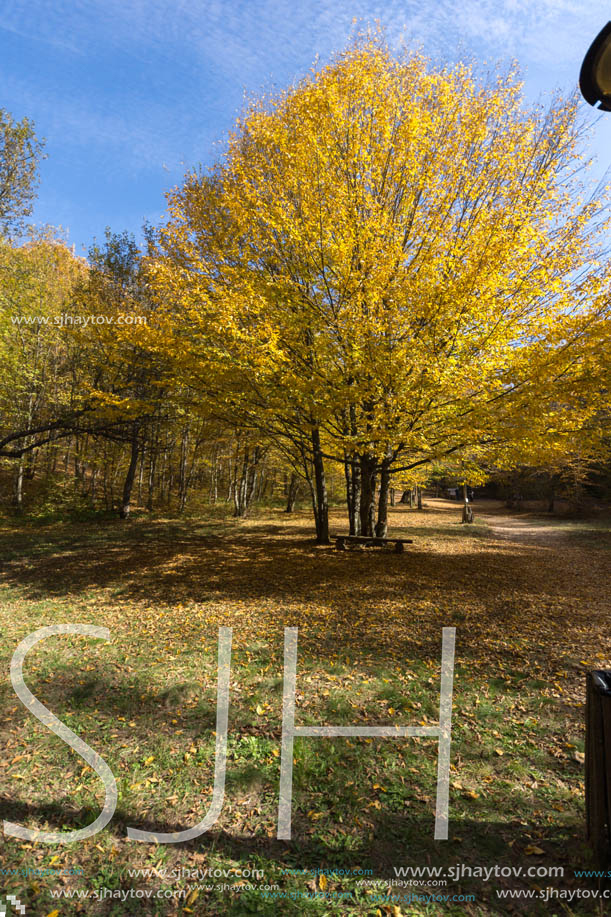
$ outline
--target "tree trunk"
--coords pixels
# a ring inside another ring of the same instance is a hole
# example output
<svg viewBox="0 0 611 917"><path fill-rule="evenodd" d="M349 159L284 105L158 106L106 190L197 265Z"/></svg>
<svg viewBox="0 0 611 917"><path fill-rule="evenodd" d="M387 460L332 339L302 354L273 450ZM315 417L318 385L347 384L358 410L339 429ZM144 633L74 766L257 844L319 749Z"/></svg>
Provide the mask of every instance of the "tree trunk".
<svg viewBox="0 0 611 917"><path fill-rule="evenodd" d="M108 477L108 459L107 455L108 451L108 444L105 440L104 445L104 452L102 461L103 485L103 489L105 509L108 510L112 507L109 494Z"/></svg>
<svg viewBox="0 0 611 917"><path fill-rule="evenodd" d="M58 453L58 448L56 443L48 443L46 449L46 470L45 474L46 478L56 473Z"/></svg>
<svg viewBox="0 0 611 917"><path fill-rule="evenodd" d="M73 457L74 477L74 490L78 490L78 485L82 478L83 474L83 466L80 455L80 439L77 435L75 438L75 448Z"/></svg>
<svg viewBox="0 0 611 917"><path fill-rule="evenodd" d="M549 484L548 497L548 513L554 513L555 509L555 503L557 487L559 482L559 476L553 473L550 478Z"/></svg>
<svg viewBox="0 0 611 917"><path fill-rule="evenodd" d="M183 513L186 505L188 484L187 477L187 461L189 434L189 428L187 425L183 431L181 441L179 476L179 513Z"/></svg>
<svg viewBox="0 0 611 917"><path fill-rule="evenodd" d="M378 509L377 522L375 528L375 535L379 538L385 538L388 530L388 498L390 482L390 470L389 472L390 459L386 458L382 462L380 478L380 489L378 503Z"/></svg>
<svg viewBox="0 0 611 917"><path fill-rule="evenodd" d="M246 474L248 465L249 455L248 447L246 447L243 454L241 472L238 479L238 469L239 465L238 454L236 454L236 459L234 465L234 482L233 491L234 513L234 517L242 517L245 513L244 503L245 505ZM239 440L237 448L239 449Z"/></svg>
<svg viewBox="0 0 611 917"><path fill-rule="evenodd" d="M246 486L246 495L247 509L251 504L257 491L256 486L263 473L262 469L259 468L260 463L264 456L263 451L260 446L255 446L253 454L253 460L248 470Z"/></svg>
<svg viewBox="0 0 611 917"><path fill-rule="evenodd" d="M154 431L151 429L149 460L147 491L147 502L146 507L149 512L152 512L154 504L154 494L158 448L158 429Z"/></svg>
<svg viewBox="0 0 611 917"><path fill-rule="evenodd" d="M259 471L257 473L257 482L254 491L254 500L259 501L265 499L268 482L268 477L265 457L263 455Z"/></svg>
<svg viewBox="0 0 611 917"><path fill-rule="evenodd" d="M18 465L14 483L13 499L14 507L17 513L23 512L23 486L24 476L27 476L26 467L26 462L33 467L34 458L31 452L28 457L22 454L18 460ZM29 431L32 417L33 403L32 396L29 401L27 424L27 428ZM30 437L25 437L23 444L26 446L30 444Z"/></svg>
<svg viewBox="0 0 611 917"><path fill-rule="evenodd" d="M71 445L72 441L72 437L68 437L66 445L66 449L64 457L64 474L67 475L69 466L70 454Z"/></svg>
<svg viewBox="0 0 611 917"><path fill-rule="evenodd" d="M119 515L121 519L125 519L129 517L131 506L131 497L139 456L139 440L137 428L134 428L131 445L130 461L124 483L121 504L119 511Z"/></svg>
<svg viewBox="0 0 611 917"><path fill-rule="evenodd" d="M361 472L360 465L357 459L353 453L351 456L346 455L344 459L344 465L345 471L347 504L349 520L349 535L361 535L360 509L361 501Z"/></svg>
<svg viewBox="0 0 611 917"><path fill-rule="evenodd" d="M314 479L314 492L315 498L313 503L316 531L316 539L318 544L330 544L329 534L328 501L324 462L320 440L320 433L318 427L313 426L311 435Z"/></svg>
<svg viewBox="0 0 611 917"><path fill-rule="evenodd" d="M35 476L36 472L36 468L38 459L38 453L36 449L28 454L24 475L27 480L33 480Z"/></svg>
<svg viewBox="0 0 611 917"><path fill-rule="evenodd" d="M246 446L243 454L239 479L238 478L238 469L239 465L237 453L234 468L233 496L234 508L234 516L241 518L245 517L251 505L255 492L257 481L259 463L263 455L263 451L260 446L255 446L252 455L248 446Z"/></svg>
<svg viewBox="0 0 611 917"><path fill-rule="evenodd" d="M214 504L216 504L218 497L218 443L215 443L213 455L209 495L209 501Z"/></svg>
<svg viewBox="0 0 611 917"><path fill-rule="evenodd" d="M20 456L14 481L13 502L15 510L20 514L23 510L23 491L24 469L24 461L23 456Z"/></svg>
<svg viewBox="0 0 611 917"><path fill-rule="evenodd" d="M138 473L138 478L137 495L138 503L141 504L142 498L142 493L144 470L144 460L145 456L143 451L141 455Z"/></svg>
<svg viewBox="0 0 611 917"><path fill-rule="evenodd" d="M286 494L287 500L285 512L290 514L294 511L297 495L299 483L298 475L293 471L290 478L286 486Z"/></svg>
<svg viewBox="0 0 611 917"><path fill-rule="evenodd" d="M422 505L422 490L420 486L416 487L417 493L417 508L418 510L422 510L423 506Z"/></svg>
<svg viewBox="0 0 611 917"><path fill-rule="evenodd" d="M375 457L365 454L360 458L361 474L361 495L360 512L361 534L372 538L374 531L375 497L377 461Z"/></svg>
<svg viewBox="0 0 611 917"><path fill-rule="evenodd" d="M473 512L468 500L468 492L466 482L463 485L463 502L462 523L473 523Z"/></svg>

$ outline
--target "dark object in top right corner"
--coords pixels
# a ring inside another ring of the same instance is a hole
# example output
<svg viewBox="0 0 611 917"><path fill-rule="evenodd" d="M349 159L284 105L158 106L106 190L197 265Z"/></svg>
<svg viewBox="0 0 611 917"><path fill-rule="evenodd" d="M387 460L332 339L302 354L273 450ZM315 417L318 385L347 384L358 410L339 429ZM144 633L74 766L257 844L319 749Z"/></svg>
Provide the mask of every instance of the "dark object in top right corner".
<svg viewBox="0 0 611 917"><path fill-rule="evenodd" d="M591 105L605 111L611 111L611 22L608 22L594 40L586 54L581 67L579 79L580 90L585 100Z"/></svg>

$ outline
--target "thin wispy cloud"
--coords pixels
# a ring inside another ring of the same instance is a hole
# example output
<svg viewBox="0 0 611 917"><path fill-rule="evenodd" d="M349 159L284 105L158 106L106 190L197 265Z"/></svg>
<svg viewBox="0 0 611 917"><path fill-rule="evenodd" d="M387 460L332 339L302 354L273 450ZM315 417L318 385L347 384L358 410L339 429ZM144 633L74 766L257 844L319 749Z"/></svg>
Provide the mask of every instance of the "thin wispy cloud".
<svg viewBox="0 0 611 917"><path fill-rule="evenodd" d="M49 163L45 168L45 181L55 180L52 163L63 163L64 170L89 171L95 212L110 206L106 222L113 222L112 200L95 201L96 185L116 181L124 204L126 195L120 176L139 180L139 190L128 189L128 196L137 195L145 214L157 209L163 188L177 181L186 167L212 158L216 140L223 136L243 104L244 96L291 84L308 70L316 56L323 62L344 46L355 29L379 21L393 46L403 42L437 58L451 61L464 58L490 62L516 60L532 76L529 91L538 93L575 85L579 62L592 37L605 22L598 0L473 0L426 2L419 0L332 0L257 0L71 0L0 0L0 76L4 92L1 104L17 116L30 115L48 141ZM149 181L150 201L142 189Z"/></svg>

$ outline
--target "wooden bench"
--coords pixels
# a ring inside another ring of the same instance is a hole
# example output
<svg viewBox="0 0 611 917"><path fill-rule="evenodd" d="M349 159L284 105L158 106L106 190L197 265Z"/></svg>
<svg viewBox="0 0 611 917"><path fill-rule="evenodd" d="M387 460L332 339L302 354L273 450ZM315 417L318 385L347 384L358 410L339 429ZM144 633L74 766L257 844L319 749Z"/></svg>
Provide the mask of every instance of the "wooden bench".
<svg viewBox="0 0 611 917"><path fill-rule="evenodd" d="M336 537L335 546L337 550L346 550L346 544L360 544L366 547L384 547L390 544L394 543L394 553L400 553L404 552L404 545L413 543L413 539L391 538L382 538L374 536L341 535Z"/></svg>

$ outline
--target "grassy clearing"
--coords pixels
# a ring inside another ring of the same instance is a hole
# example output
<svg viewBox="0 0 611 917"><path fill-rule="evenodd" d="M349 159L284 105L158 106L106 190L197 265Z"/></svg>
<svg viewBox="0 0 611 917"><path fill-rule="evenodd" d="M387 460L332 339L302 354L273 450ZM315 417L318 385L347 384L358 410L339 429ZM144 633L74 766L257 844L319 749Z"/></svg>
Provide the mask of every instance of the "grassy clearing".
<svg viewBox="0 0 611 917"><path fill-rule="evenodd" d="M95 837L71 847L50 847L0 838L2 869L78 867L83 875L0 878L0 885L29 905L28 913L93 914L375 914L394 904L402 914L452 914L551 913L548 902L498 900L497 889L586 886L572 871L590 867L583 832L583 727L584 673L588 667L611 667L608 595L611 566L597 531L578 526L557 544L521 544L495 538L484 517L474 526L459 526L460 508L431 500L425 513L398 507L391 510L393 531L416 539L404 555L369 549L342 552L313 546L306 514L288 520L281 512L241 523L219 519L209 523L169 520L10 526L0 530L4 563L2 590L0 805L2 818L49 830L77 828L95 819L104 796L101 782L76 754L24 711L7 679L10 657L18 641L37 628L51 623L80 622L110 627L111 642L58 636L33 650L26 663L26 682L33 693L108 761L120 786L119 806L110 826ZM297 722L301 724L433 724L437 721L442 626L457 626L449 841L432 840L437 759L435 739L297 739L295 744L293 841L276 840L281 725L283 627L298 626ZM201 820L208 807L213 786L217 627L233 626L229 746L225 806L215 827L195 841L179 845L137 844L126 839L126 826L162 831L179 830ZM449 880L447 887L392 889L395 895L432 892L475 895L473 903L382 901L395 867L456 865L563 866L567 881L511 878ZM190 890L188 899L53 900L52 889ZM263 878L200 880L163 871L206 868L262 870ZM294 895L324 891L329 897L266 899L265 884ZM256 890L196 889L195 885L238 884L255 883ZM557 913L596 913L574 902ZM129 877L127 869L155 868L150 877ZM338 871L322 880L313 873L321 869ZM333 529L345 530L339 514Z"/></svg>

